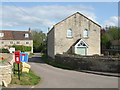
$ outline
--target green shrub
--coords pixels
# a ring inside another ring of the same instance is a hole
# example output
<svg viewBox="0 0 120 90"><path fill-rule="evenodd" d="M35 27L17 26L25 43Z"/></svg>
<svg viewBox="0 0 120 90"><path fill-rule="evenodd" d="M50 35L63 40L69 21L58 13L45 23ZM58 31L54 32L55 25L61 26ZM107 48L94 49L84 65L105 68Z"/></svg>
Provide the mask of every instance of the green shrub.
<svg viewBox="0 0 120 90"><path fill-rule="evenodd" d="M120 54L118 53L113 56L120 56Z"/></svg>
<svg viewBox="0 0 120 90"><path fill-rule="evenodd" d="M15 47L16 51L27 52L27 51L31 51L31 46L18 45L14 45L11 47Z"/></svg>
<svg viewBox="0 0 120 90"><path fill-rule="evenodd" d="M99 54L93 54L93 56L99 56Z"/></svg>
<svg viewBox="0 0 120 90"><path fill-rule="evenodd" d="M30 58L33 54L34 56L34 53L30 53L29 56Z"/></svg>
<svg viewBox="0 0 120 90"><path fill-rule="evenodd" d="M0 49L0 53L9 53L9 50L7 49L2 48L4 49Z"/></svg>

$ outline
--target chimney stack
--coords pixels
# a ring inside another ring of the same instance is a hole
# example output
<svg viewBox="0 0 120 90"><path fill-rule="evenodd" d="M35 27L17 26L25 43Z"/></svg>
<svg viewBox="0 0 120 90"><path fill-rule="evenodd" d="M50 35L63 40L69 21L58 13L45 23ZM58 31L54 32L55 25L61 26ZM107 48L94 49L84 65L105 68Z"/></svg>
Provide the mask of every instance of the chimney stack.
<svg viewBox="0 0 120 90"><path fill-rule="evenodd" d="M28 29L31 34L31 28Z"/></svg>

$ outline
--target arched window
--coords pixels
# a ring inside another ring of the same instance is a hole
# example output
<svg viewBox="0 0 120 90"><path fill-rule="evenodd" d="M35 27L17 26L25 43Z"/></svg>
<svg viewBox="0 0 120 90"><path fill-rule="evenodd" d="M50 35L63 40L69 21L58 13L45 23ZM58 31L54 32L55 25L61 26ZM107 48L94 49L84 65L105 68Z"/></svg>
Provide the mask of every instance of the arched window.
<svg viewBox="0 0 120 90"><path fill-rule="evenodd" d="M83 33L83 37L88 37L88 30L86 28Z"/></svg>
<svg viewBox="0 0 120 90"><path fill-rule="evenodd" d="M72 37L72 29L68 29L67 32L67 37Z"/></svg>

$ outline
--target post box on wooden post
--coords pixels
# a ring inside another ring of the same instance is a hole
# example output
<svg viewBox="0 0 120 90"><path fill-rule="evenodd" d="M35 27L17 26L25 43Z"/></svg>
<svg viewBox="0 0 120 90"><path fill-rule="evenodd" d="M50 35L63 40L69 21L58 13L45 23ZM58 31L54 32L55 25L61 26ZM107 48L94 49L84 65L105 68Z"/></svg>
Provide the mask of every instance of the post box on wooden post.
<svg viewBox="0 0 120 90"><path fill-rule="evenodd" d="M18 51L13 52L15 53L15 61L18 65L18 78L20 81L20 68L19 63L21 63L20 60L20 53L22 52Z"/></svg>

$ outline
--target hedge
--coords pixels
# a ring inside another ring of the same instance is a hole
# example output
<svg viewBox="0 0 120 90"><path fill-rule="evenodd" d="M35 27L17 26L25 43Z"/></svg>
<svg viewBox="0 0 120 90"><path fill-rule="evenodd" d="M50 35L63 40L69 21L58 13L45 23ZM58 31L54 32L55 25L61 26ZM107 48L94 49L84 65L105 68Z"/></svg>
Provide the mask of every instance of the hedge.
<svg viewBox="0 0 120 90"><path fill-rule="evenodd" d="M2 48L4 49L0 49L0 53L9 53L9 50L7 49Z"/></svg>
<svg viewBox="0 0 120 90"><path fill-rule="evenodd" d="M18 45L13 45L12 48L13 46L16 50L17 51L25 52L30 51L31 51L31 46Z"/></svg>

